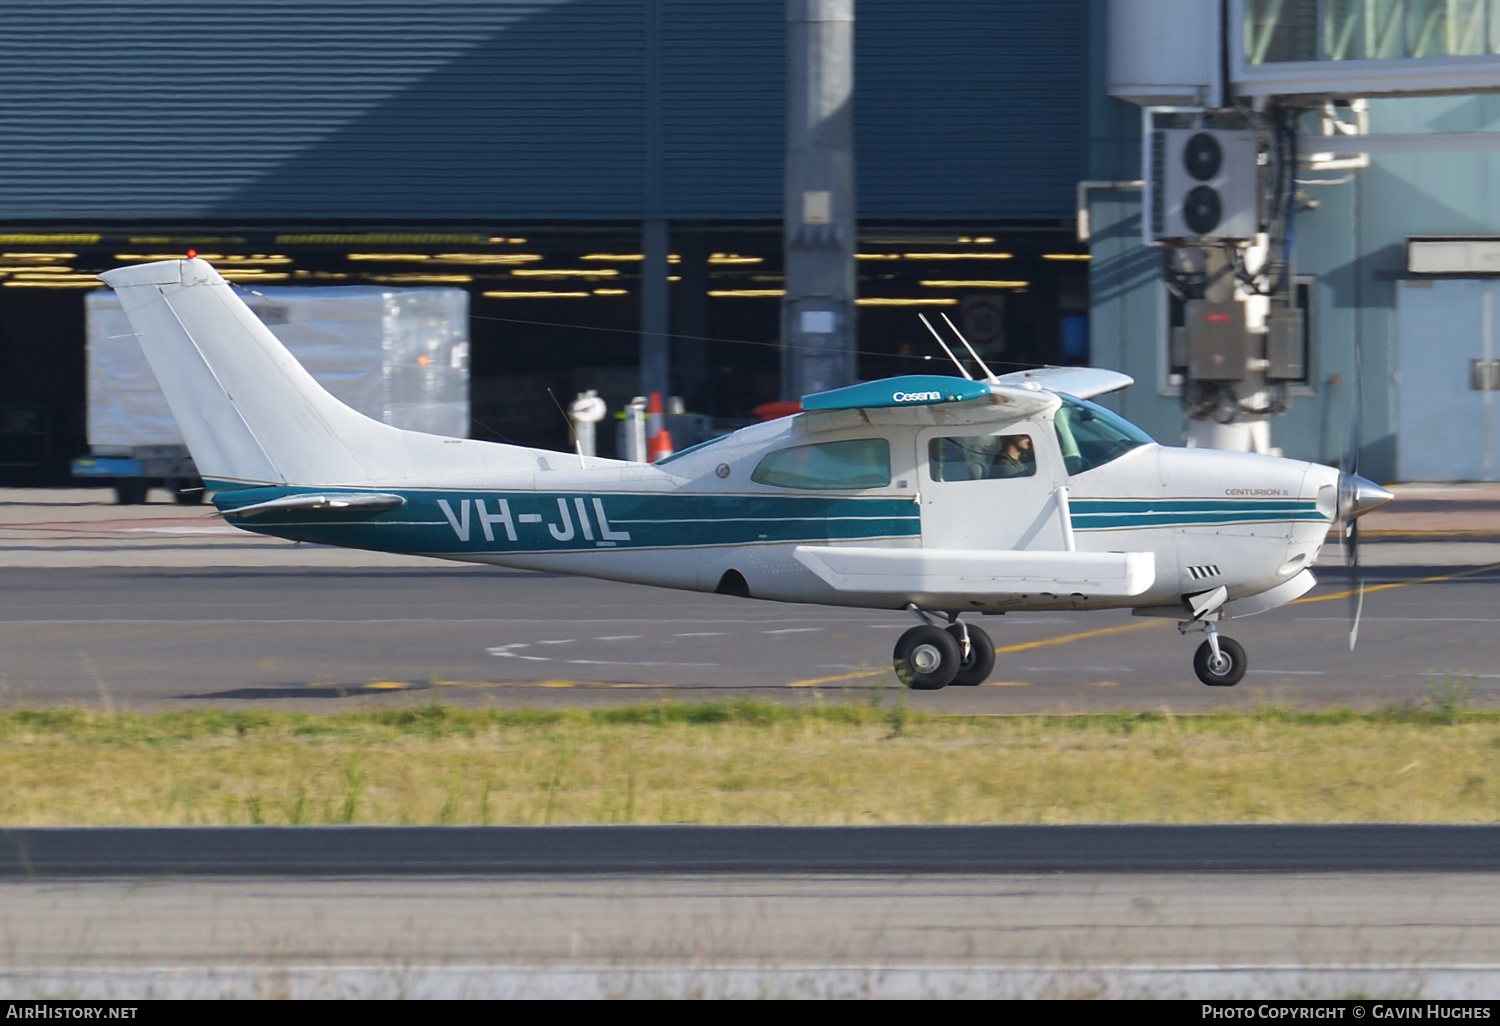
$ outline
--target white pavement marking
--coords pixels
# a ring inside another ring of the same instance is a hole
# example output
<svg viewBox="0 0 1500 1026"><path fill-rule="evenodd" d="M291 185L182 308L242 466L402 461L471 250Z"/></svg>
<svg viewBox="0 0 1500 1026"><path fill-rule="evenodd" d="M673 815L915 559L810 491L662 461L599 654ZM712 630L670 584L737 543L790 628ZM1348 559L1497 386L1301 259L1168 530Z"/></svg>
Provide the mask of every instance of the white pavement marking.
<svg viewBox="0 0 1500 1026"><path fill-rule="evenodd" d="M674 634L673 637L716 637L727 636L727 632L689 632Z"/></svg>
<svg viewBox="0 0 1500 1026"><path fill-rule="evenodd" d="M632 640L641 639L642 635L620 635L618 636L604 636L596 637L592 640L599 641Z"/></svg>
<svg viewBox="0 0 1500 1026"><path fill-rule="evenodd" d="M822 628L791 628L763 631L763 634L774 635L810 632L814 632L822 630Z"/></svg>

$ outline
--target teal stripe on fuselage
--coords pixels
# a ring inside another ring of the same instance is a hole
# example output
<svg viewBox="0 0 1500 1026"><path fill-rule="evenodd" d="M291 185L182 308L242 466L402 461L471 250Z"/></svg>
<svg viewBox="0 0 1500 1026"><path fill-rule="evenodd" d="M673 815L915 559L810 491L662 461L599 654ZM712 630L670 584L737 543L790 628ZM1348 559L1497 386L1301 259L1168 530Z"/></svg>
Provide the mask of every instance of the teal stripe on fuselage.
<svg viewBox="0 0 1500 1026"><path fill-rule="evenodd" d="M1328 522L1328 517L1317 510L1315 501L1284 497L1250 498L1225 498L1167 499L1076 499L1069 504L1074 530L1104 530L1190 527L1250 523L1294 522Z"/></svg>
<svg viewBox="0 0 1500 1026"><path fill-rule="evenodd" d="M230 521L254 531L291 540L387 551L447 555L589 551L605 548L679 548L766 543L811 543L920 536L919 507L908 498L866 497L515 492L381 490L407 499L398 509L362 513L336 510L272 512ZM296 494L319 494L319 489L268 487L218 493L214 502L228 514L236 507Z"/></svg>

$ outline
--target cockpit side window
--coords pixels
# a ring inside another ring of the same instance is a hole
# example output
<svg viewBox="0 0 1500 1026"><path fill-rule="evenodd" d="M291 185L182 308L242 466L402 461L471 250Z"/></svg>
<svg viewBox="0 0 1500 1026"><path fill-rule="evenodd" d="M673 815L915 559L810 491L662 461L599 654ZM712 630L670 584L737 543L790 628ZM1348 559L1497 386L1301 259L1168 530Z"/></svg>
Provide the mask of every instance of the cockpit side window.
<svg viewBox="0 0 1500 1026"><path fill-rule="evenodd" d="M942 482L998 479L1033 476L1036 472L1035 452L1030 434L1020 434L946 437L931 438L928 444L929 470L932 480Z"/></svg>
<svg viewBox="0 0 1500 1026"><path fill-rule="evenodd" d="M1111 462L1130 450L1153 441L1149 435L1111 411L1092 402L1061 394L1062 404L1054 416L1054 425L1066 469L1070 475L1079 474Z"/></svg>
<svg viewBox="0 0 1500 1026"><path fill-rule="evenodd" d="M801 445L774 451L763 457L752 476L754 482L767 485L804 489L861 489L888 486L891 480L889 444L885 438L866 438Z"/></svg>

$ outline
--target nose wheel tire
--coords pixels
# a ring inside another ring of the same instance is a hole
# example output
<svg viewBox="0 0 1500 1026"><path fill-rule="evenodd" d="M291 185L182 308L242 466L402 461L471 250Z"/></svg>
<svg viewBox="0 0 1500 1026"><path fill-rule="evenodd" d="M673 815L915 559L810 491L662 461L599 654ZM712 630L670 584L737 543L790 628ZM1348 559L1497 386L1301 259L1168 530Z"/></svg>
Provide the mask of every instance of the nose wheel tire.
<svg viewBox="0 0 1500 1026"><path fill-rule="evenodd" d="M1216 662L1210 642L1204 641L1193 656L1195 673L1203 684L1210 686L1230 687L1239 683L1245 674L1248 664L1243 646L1231 639L1221 636L1217 639L1221 657Z"/></svg>
<svg viewBox="0 0 1500 1026"><path fill-rule="evenodd" d="M976 686L982 684L993 672L995 660L995 651L993 642L986 632L970 624L955 624L945 629L958 643L961 654L963 634L967 628L970 650L968 658L962 659L959 668L951 683L958 686Z"/></svg>
<svg viewBox="0 0 1500 1026"><path fill-rule="evenodd" d="M914 690L935 690L943 688L953 681L963 662L959 642L944 628L922 624L907 631L898 640L893 653L894 670L902 683Z"/></svg>

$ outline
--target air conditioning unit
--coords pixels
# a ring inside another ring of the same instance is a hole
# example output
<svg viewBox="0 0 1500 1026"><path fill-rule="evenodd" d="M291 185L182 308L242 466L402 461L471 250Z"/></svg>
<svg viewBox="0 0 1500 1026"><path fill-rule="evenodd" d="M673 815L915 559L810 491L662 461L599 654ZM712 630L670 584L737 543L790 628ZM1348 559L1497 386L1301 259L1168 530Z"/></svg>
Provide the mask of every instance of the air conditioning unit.
<svg viewBox="0 0 1500 1026"><path fill-rule="evenodd" d="M1145 241L1149 244L1176 242L1192 244L1211 241L1252 239L1259 230L1257 165L1258 139L1253 131L1198 129L1165 129L1150 132L1146 148L1147 216L1145 220Z"/></svg>

